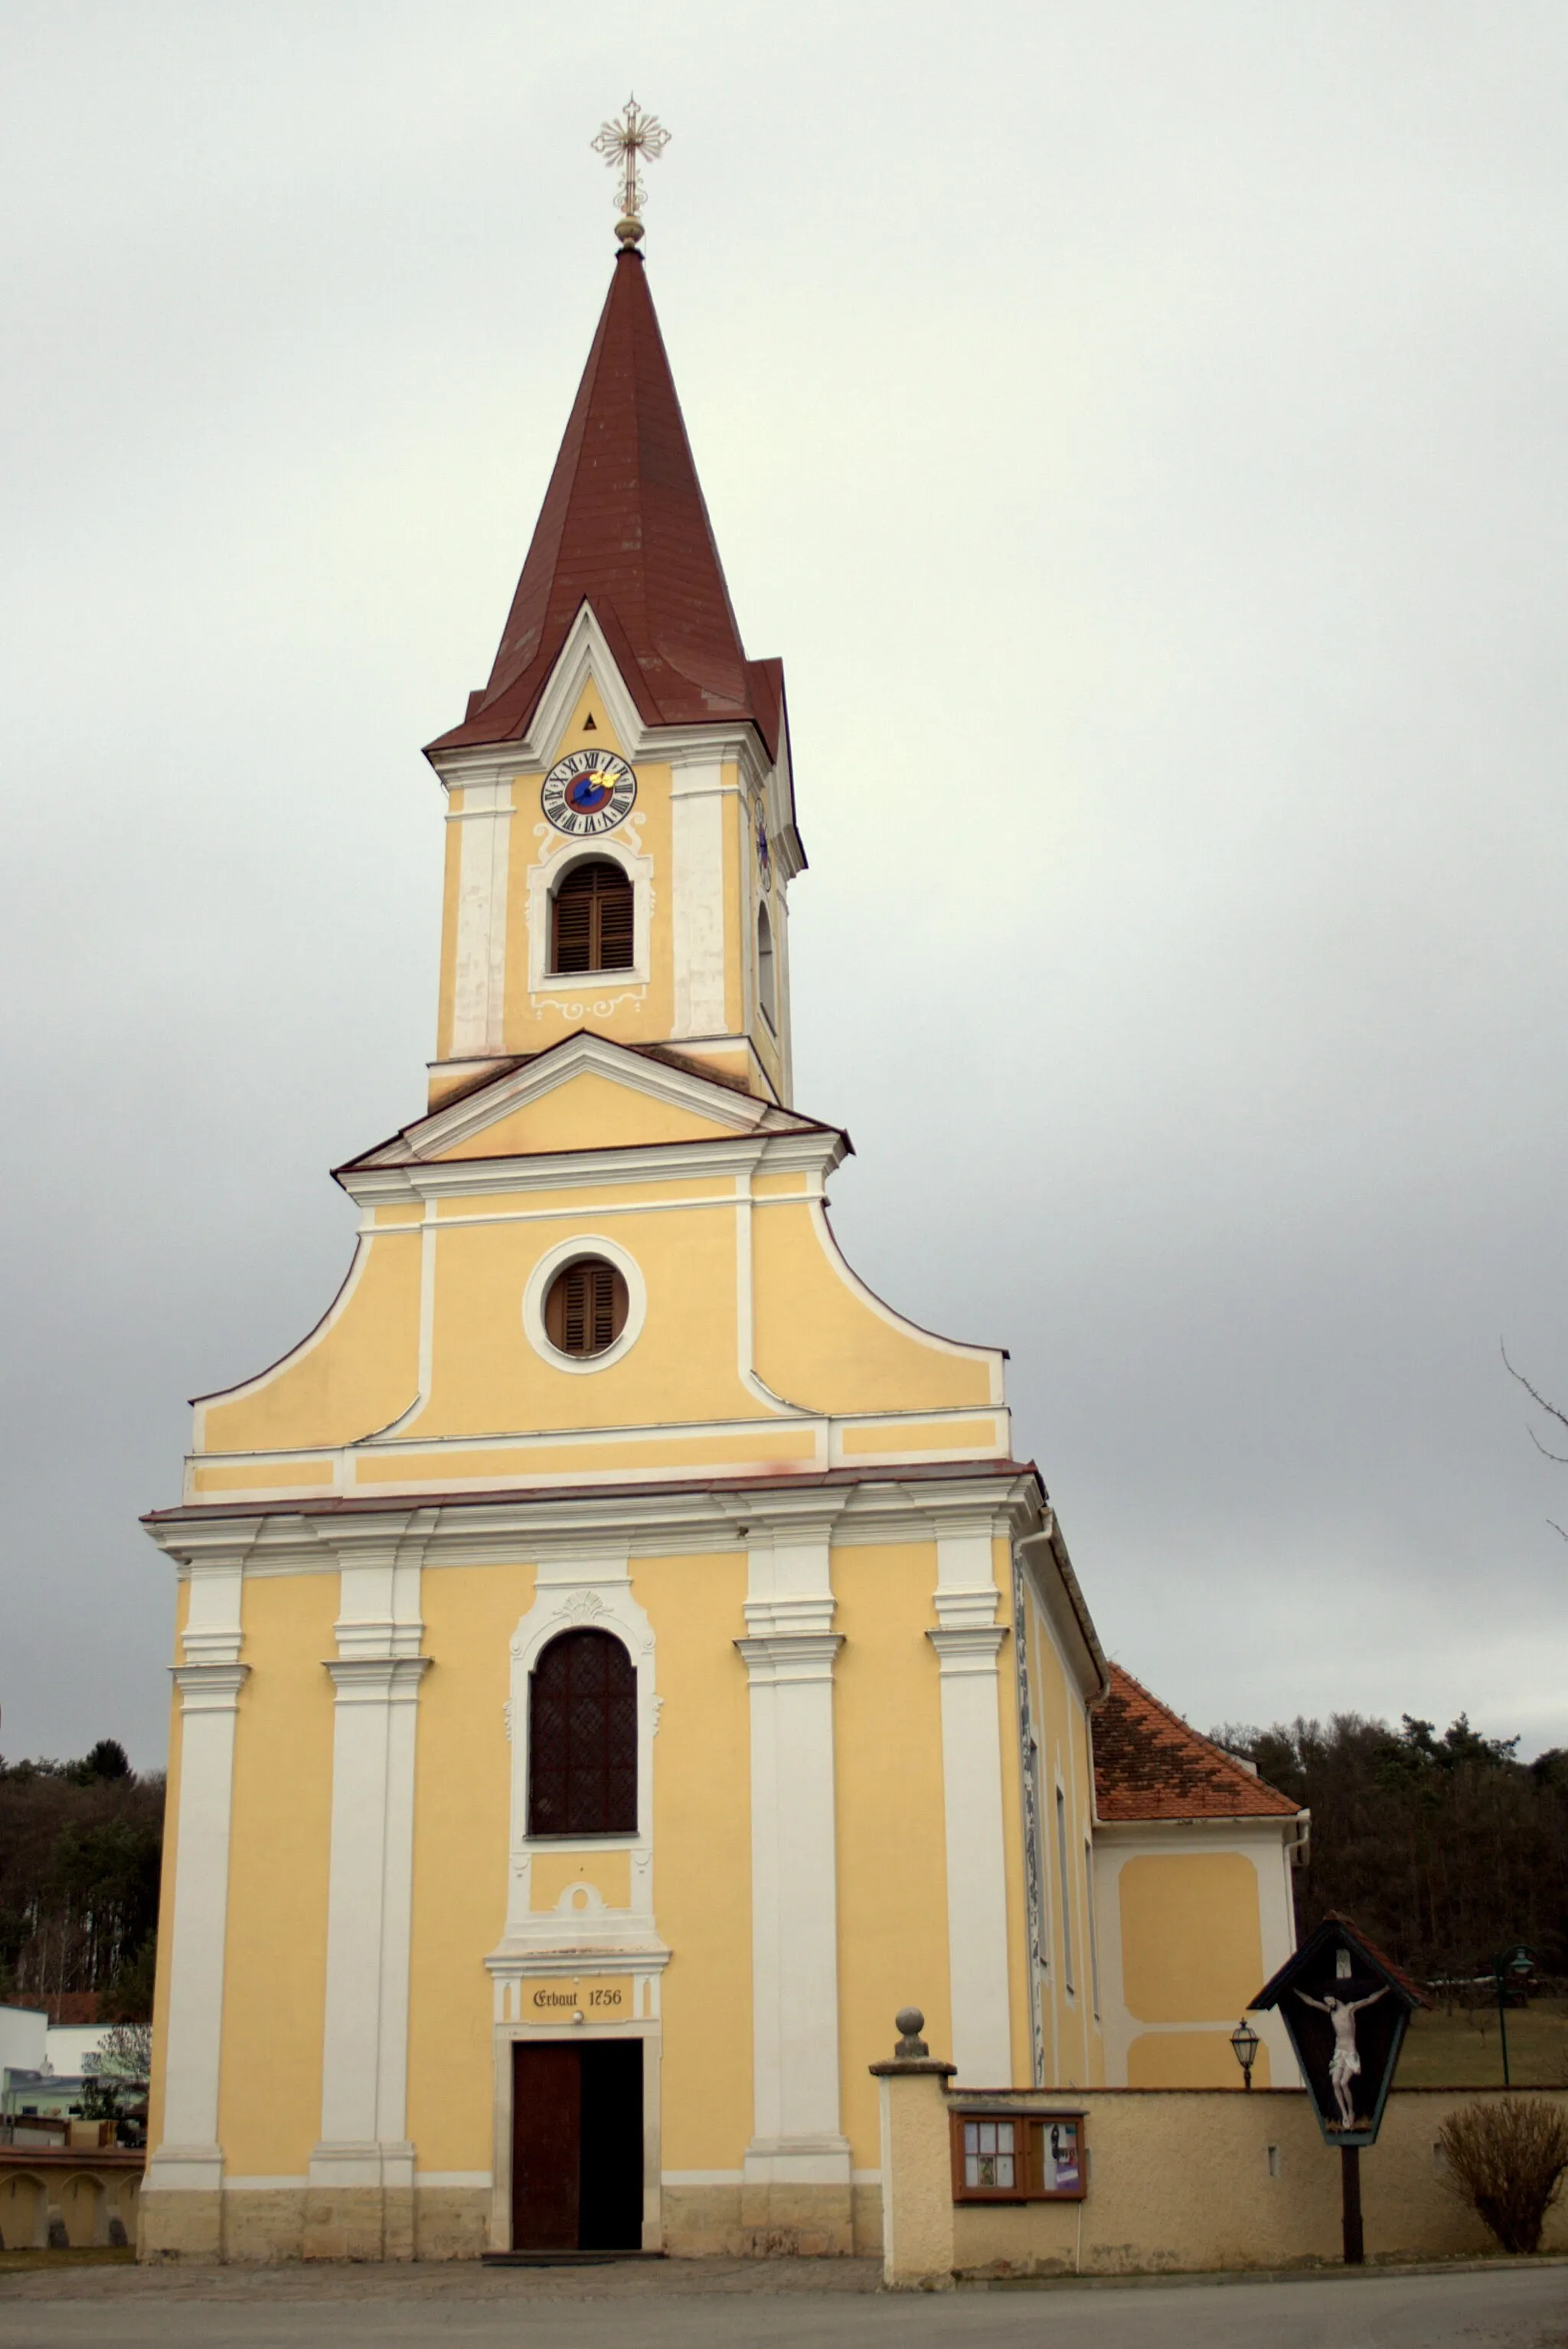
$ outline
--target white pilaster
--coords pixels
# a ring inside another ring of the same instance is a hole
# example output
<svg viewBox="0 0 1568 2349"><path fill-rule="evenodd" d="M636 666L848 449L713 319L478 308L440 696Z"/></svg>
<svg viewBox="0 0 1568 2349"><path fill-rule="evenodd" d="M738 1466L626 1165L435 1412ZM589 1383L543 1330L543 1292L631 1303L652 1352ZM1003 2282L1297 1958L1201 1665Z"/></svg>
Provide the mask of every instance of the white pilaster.
<svg viewBox="0 0 1568 2349"><path fill-rule="evenodd" d="M511 787L508 781L475 781L464 787L464 805L449 818L460 825L452 1024L450 1055L459 1058L500 1050L503 1036Z"/></svg>
<svg viewBox="0 0 1568 2349"><path fill-rule="evenodd" d="M217 2137L234 1753L238 1696L250 1668L241 1662L242 1559L252 1527L241 1545L191 1560L183 1663L173 1669L181 1711L181 1768L164 2054L163 2136L149 2164L148 2186L163 2189L216 2189L222 2185L222 2152Z"/></svg>
<svg viewBox="0 0 1568 2349"><path fill-rule="evenodd" d="M830 1517L790 1526L749 1549L748 1637L736 1642L750 1675L754 2006L754 2136L744 2158L747 2182L849 2185L850 2148L840 2125L832 1668L842 1640L830 1630L834 1607L830 1571Z"/></svg>
<svg viewBox="0 0 1568 2349"><path fill-rule="evenodd" d="M723 813L725 791L719 762L706 760L675 766L672 771L671 835L672 854L671 914L674 988L674 1038L723 1035L727 1030L725 976L725 912Z"/></svg>
<svg viewBox="0 0 1568 2349"><path fill-rule="evenodd" d="M927 1632L939 1659L944 1804L953 2051L959 2084L980 2088L1012 2085L998 1658L1007 1630L995 1621L998 1596L993 1568L991 1524L988 1518L975 1526L938 1536L937 1628Z"/></svg>
<svg viewBox="0 0 1568 2349"><path fill-rule="evenodd" d="M342 1559L336 1658L326 1663L335 1692L321 2137L309 2165L312 2185L412 2186L414 2153L407 2139L407 2064L417 1710L419 1683L429 1661L419 1654L419 1541L406 1523L360 1535L336 1526L322 1536L335 1546L354 1544Z"/></svg>

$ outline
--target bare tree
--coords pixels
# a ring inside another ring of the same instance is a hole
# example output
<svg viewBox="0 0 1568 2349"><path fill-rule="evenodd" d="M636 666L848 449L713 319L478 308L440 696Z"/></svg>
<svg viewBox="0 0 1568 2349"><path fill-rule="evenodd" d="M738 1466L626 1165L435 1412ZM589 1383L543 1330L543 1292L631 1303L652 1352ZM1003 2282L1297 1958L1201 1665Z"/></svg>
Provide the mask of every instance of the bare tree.
<svg viewBox="0 0 1568 2349"><path fill-rule="evenodd" d="M1500 1352L1509 1374L1522 1386L1536 1405L1560 1425L1568 1431L1568 1413L1539 1392L1528 1379L1511 1361L1506 1351L1506 1345L1500 1341ZM1568 1454L1558 1454L1543 1442L1532 1426L1528 1431L1536 1448L1542 1455L1559 1464L1568 1465ZM1568 1539L1568 1530L1554 1520L1547 1520L1563 1538Z"/></svg>

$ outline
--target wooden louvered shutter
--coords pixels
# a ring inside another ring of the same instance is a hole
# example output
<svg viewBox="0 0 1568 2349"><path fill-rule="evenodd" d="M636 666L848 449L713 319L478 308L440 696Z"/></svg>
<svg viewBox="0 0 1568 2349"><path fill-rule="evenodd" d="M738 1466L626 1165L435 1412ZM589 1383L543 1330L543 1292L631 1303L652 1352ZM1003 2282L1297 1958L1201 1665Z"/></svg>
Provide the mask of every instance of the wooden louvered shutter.
<svg viewBox="0 0 1568 2349"><path fill-rule="evenodd" d="M632 968L634 962L634 892L624 874L612 867L611 875L596 891L598 923L597 953L594 968L606 971Z"/></svg>
<svg viewBox="0 0 1568 2349"><path fill-rule="evenodd" d="M632 968L634 962L634 891L621 867L602 857L579 863L569 871L556 892L552 911L553 971L563 975Z"/></svg>
<svg viewBox="0 0 1568 2349"><path fill-rule="evenodd" d="M552 907L552 968L559 974L583 973L593 969L595 863L587 863L573 866L556 892Z"/></svg>
<svg viewBox="0 0 1568 2349"><path fill-rule="evenodd" d="M565 1268L553 1283L546 1301L545 1324L550 1341L566 1354L587 1357L605 1350L621 1333L626 1320L627 1293L624 1278L615 1268L600 1258L583 1258Z"/></svg>

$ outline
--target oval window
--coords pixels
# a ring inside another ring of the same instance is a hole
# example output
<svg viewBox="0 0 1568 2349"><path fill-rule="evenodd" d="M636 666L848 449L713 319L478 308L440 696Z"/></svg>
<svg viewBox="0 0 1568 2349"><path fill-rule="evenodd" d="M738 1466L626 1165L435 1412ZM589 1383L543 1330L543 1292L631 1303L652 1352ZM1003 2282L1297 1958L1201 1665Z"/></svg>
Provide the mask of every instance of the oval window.
<svg viewBox="0 0 1568 2349"><path fill-rule="evenodd" d="M545 1299L544 1324L549 1341L562 1353L575 1357L589 1357L607 1350L620 1336L627 1319L628 1299L625 1279L617 1268L601 1257L585 1257L568 1265L554 1279Z"/></svg>

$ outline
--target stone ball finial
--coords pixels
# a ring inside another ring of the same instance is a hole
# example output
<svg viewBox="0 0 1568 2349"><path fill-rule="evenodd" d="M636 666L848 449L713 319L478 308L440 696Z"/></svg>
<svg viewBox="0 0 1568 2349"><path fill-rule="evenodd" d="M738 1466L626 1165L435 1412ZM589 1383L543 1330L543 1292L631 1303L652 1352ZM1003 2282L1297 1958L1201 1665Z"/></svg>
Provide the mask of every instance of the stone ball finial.
<svg viewBox="0 0 1568 2349"><path fill-rule="evenodd" d="M634 214L628 214L621 219L616 225L615 233L624 248L634 248L641 241L645 233L643 222Z"/></svg>
<svg viewBox="0 0 1568 2349"><path fill-rule="evenodd" d="M921 2035L924 2020L922 2011L912 2006L899 2011L895 2017L895 2025L901 2034L895 2049L895 2056L902 2060L917 2060L928 2057L930 2050Z"/></svg>

